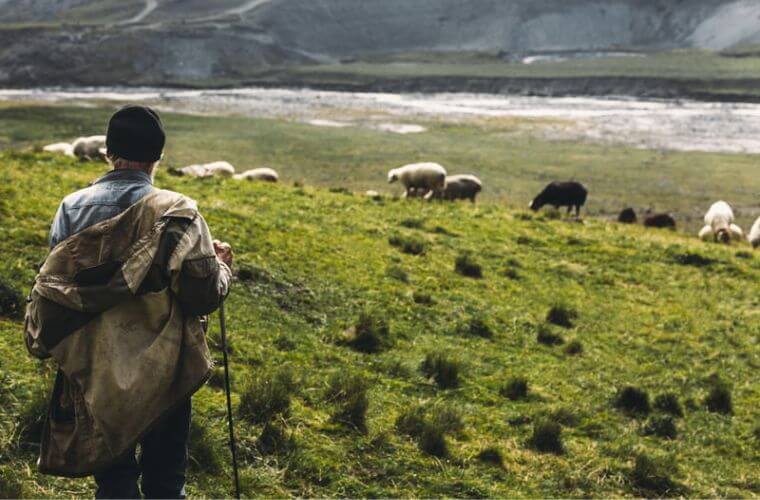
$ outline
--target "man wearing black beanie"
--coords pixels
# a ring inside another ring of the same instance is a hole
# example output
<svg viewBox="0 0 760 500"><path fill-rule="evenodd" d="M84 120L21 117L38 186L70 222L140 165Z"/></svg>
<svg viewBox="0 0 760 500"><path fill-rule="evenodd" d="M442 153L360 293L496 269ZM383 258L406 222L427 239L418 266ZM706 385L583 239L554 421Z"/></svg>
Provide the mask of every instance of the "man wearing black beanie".
<svg viewBox="0 0 760 500"><path fill-rule="evenodd" d="M210 375L213 366L199 319L216 309L229 291L233 256L231 246L212 239L195 202L179 194L153 187L153 174L162 156L166 138L160 116L149 107L130 105L119 109L109 121L107 133L107 158L113 169L88 187L64 198L50 230L50 253L34 285L27 310L26 337L30 352L37 357L53 357L60 367L41 450L40 469L47 473L66 476L95 475L98 498L139 498L138 480L141 474L142 494L150 498L183 498L191 411L190 397ZM142 451L136 458L137 443Z"/></svg>

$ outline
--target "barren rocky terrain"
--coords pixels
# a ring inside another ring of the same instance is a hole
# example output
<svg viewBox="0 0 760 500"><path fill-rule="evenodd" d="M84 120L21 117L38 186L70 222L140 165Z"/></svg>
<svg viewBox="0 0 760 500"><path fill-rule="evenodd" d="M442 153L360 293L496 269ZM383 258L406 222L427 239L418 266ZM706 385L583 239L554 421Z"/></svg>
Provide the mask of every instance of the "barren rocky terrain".
<svg viewBox="0 0 760 500"><path fill-rule="evenodd" d="M519 67L541 55L552 58L689 49L721 50L752 45L760 41L760 4L746 0L617 0L603 3L589 0L518 0L507 2L492 0L318 0L225 0L212 2L165 0L93 1L0 0L0 85L10 87L45 85L196 85L233 86L241 83L300 84L323 87L318 80L271 72L294 66L347 64L383 55L410 55L413 66L416 54L487 54L494 65ZM658 93L681 93L685 90L674 81L610 80L585 79L549 84L545 80L533 81L521 74L511 79L501 76L503 90L555 94L595 94L626 93L639 95L652 87L667 88ZM416 83L418 90L450 90L469 85L469 90L486 91L460 76L451 79L426 77ZM739 79L732 87L746 87L747 82ZM374 90L383 89L384 82L375 83ZM368 89L374 82L361 82Z"/></svg>

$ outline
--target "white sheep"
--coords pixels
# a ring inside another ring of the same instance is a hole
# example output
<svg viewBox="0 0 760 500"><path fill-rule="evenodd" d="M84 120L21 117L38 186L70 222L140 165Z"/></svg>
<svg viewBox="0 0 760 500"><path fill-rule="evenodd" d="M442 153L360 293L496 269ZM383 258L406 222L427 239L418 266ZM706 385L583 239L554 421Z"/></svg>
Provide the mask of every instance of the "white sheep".
<svg viewBox="0 0 760 500"><path fill-rule="evenodd" d="M393 183L397 181L401 182L405 186L404 198L411 196L421 191L425 192L424 199L431 199L436 193L442 191L444 187L447 173L444 167L436 163L419 163L407 165L388 171L388 182Z"/></svg>
<svg viewBox="0 0 760 500"><path fill-rule="evenodd" d="M101 161L105 161L106 157L106 136L102 135L94 135L96 136L81 137L75 140L72 144L73 155L81 160L93 161L97 160Z"/></svg>
<svg viewBox="0 0 760 500"><path fill-rule="evenodd" d="M179 175L199 178L203 178L215 176L226 177L232 177L235 173L235 168L229 163L225 161L217 161L209 163L189 165L173 171L175 173Z"/></svg>
<svg viewBox="0 0 760 500"><path fill-rule="evenodd" d="M279 176L277 172L270 168L258 168L256 169L248 170L242 173L234 175L234 179L241 180L262 181L275 183L279 181Z"/></svg>
<svg viewBox="0 0 760 500"><path fill-rule="evenodd" d="M753 248L756 248L760 246L760 217L758 217L751 228L750 233L749 231L748 239Z"/></svg>
<svg viewBox="0 0 760 500"><path fill-rule="evenodd" d="M463 174L461 175L446 176L444 189L436 196L446 200L451 200L468 199L474 203L477 195L482 189L482 182L476 176L472 175Z"/></svg>
<svg viewBox="0 0 760 500"><path fill-rule="evenodd" d="M717 242L728 243L733 239L739 240L744 238L743 232L740 227L734 224L734 213L730 206L724 201L718 201L711 206L704 218L705 226L700 230L699 235L700 239L707 241L712 240Z"/></svg>
<svg viewBox="0 0 760 500"><path fill-rule="evenodd" d="M55 143L47 145L43 147L43 151L58 154L63 154L67 156L74 156L73 149L73 145L69 143L60 142L62 143Z"/></svg>

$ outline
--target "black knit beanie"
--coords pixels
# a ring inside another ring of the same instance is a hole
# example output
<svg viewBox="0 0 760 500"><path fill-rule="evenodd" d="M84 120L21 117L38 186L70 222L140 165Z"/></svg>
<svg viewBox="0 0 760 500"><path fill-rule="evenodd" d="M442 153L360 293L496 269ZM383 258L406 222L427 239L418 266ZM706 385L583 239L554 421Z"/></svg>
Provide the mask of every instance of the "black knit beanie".
<svg viewBox="0 0 760 500"><path fill-rule="evenodd" d="M154 162L160 160L165 143L165 135L160 118L156 112L149 107L134 105L127 105L115 113L111 118L108 126L106 143L108 154L126 160L138 162Z"/></svg>

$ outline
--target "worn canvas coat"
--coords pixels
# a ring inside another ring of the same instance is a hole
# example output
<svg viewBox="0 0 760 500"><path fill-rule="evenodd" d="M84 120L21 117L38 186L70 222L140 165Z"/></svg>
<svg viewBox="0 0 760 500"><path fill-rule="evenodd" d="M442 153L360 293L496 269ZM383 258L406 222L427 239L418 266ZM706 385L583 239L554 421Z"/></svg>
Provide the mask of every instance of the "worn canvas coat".
<svg viewBox="0 0 760 500"><path fill-rule="evenodd" d="M25 339L31 353L39 357L53 357L59 368L42 440L39 466L43 473L68 476L88 475L100 471L134 450L135 444L171 410L195 392L209 376L213 364L198 316L213 311L228 292L230 269L216 258L209 230L192 200L171 191L155 190L122 213L71 236L52 249L35 280L25 318Z"/></svg>

